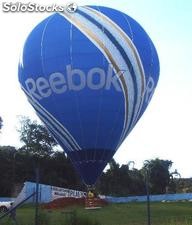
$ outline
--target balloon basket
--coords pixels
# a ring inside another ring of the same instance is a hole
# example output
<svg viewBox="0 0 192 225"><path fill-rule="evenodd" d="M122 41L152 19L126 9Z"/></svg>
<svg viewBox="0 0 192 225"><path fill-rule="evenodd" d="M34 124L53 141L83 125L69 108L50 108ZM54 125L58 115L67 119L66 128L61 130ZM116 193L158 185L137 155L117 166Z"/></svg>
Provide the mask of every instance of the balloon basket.
<svg viewBox="0 0 192 225"><path fill-rule="evenodd" d="M85 209L90 210L92 210L101 209L100 200L99 198L91 198L87 197L85 200Z"/></svg>

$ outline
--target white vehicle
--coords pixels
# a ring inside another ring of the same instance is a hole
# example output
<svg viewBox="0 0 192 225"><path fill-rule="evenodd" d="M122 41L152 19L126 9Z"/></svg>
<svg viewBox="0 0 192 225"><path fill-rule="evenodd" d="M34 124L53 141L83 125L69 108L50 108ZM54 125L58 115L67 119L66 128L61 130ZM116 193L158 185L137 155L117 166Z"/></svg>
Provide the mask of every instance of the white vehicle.
<svg viewBox="0 0 192 225"><path fill-rule="evenodd" d="M0 213L3 213L9 210L11 207L13 203L13 201L8 201L4 202L0 202Z"/></svg>

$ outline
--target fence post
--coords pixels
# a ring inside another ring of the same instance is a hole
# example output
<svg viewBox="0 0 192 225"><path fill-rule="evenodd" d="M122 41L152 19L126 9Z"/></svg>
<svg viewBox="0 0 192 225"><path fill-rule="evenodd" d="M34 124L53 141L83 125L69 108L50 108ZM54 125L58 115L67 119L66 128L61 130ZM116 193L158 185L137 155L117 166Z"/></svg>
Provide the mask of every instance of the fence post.
<svg viewBox="0 0 192 225"><path fill-rule="evenodd" d="M150 198L149 183L149 172L147 167L146 172L146 185L147 199L147 217L148 225L151 225L151 218L150 203Z"/></svg>
<svg viewBox="0 0 192 225"><path fill-rule="evenodd" d="M35 225L38 225L39 209L39 168L37 165L36 170L36 189L35 194L36 192L35 199Z"/></svg>

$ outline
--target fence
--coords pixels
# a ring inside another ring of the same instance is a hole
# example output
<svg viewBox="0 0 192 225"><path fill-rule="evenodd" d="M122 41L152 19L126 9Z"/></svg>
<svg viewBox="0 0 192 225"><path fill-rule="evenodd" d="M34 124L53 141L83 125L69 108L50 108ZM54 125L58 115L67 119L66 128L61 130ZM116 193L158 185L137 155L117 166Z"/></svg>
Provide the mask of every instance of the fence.
<svg viewBox="0 0 192 225"><path fill-rule="evenodd" d="M0 197L0 202L14 201L15 199L16 198L6 197Z"/></svg>
<svg viewBox="0 0 192 225"><path fill-rule="evenodd" d="M38 198L40 203L46 203L51 201L57 198L64 197L69 197L80 198L86 196L86 194L85 192L69 189L52 186L43 184L39 184L39 194ZM16 204L29 196L36 191L36 183L32 182L25 182L21 191L15 199L13 198L0 198L0 201L11 201L15 200ZM35 196L34 196L28 200L27 203L34 203L35 201Z"/></svg>
<svg viewBox="0 0 192 225"><path fill-rule="evenodd" d="M63 188L55 187L48 185L43 184L39 184L39 202L43 203L52 201L56 198L61 197L82 197L86 195L86 193L84 192L73 190ZM180 201L185 200L192 201L192 193L182 193L180 194L172 194L154 195L150 195L150 201L154 202L169 201ZM147 196L136 196L122 197L118 197L106 196L105 199L109 202L114 203L118 203L139 202L146 202L147 200ZM21 199L25 199L26 198L34 192L35 192L35 186L36 184L32 182L25 182L22 190L20 194L19 194ZM12 198L0 198L0 201L13 201L16 199ZM35 202L35 197L33 197L27 202Z"/></svg>
<svg viewBox="0 0 192 225"><path fill-rule="evenodd" d="M153 202L170 201L181 201L183 200L192 201L192 193L182 193L180 194L170 194L154 195L150 195L150 201ZM137 202L146 202L147 200L147 196L139 196L121 197L117 197L107 196L106 199L108 202L115 203L120 203Z"/></svg>

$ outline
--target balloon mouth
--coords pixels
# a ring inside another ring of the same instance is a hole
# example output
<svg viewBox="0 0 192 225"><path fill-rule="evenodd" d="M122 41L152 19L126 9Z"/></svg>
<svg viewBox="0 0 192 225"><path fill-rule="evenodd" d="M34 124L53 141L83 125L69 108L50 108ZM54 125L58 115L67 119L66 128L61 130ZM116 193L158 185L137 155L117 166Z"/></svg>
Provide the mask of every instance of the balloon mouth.
<svg viewBox="0 0 192 225"><path fill-rule="evenodd" d="M90 149L84 149L80 151L77 151L67 152L67 154L72 161L74 166L76 170L79 174L82 180L86 186L94 186L98 178L102 173L103 169L104 169L109 161L113 156L115 152L116 151L114 151L110 149L98 149L94 150Z"/></svg>

